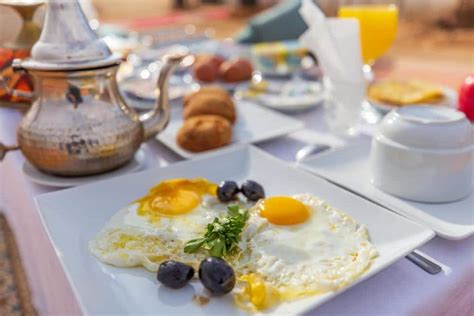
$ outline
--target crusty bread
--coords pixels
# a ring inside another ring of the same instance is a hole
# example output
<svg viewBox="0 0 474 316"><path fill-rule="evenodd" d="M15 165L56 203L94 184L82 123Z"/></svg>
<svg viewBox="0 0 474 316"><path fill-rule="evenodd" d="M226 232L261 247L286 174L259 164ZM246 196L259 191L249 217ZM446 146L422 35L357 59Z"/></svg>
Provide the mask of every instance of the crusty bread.
<svg viewBox="0 0 474 316"><path fill-rule="evenodd" d="M234 104L232 100L227 98L224 98L218 95L210 94L198 94L189 100L187 105L184 109L183 113L183 117L185 120L195 116L202 115L217 115L225 118L232 124L236 121L236 112Z"/></svg>
<svg viewBox="0 0 474 316"><path fill-rule="evenodd" d="M222 117L214 115L201 115L192 117L186 120L178 132L176 138L178 145L187 150L194 152L200 152L224 146L230 143L232 136L232 128L228 120Z"/></svg>
<svg viewBox="0 0 474 316"><path fill-rule="evenodd" d="M183 107L186 107L190 100L194 97L198 95L206 94L210 94L218 96L226 99L230 101L232 101L232 99L228 92L224 89L217 86L211 85L207 86L205 86L200 88L199 90L186 94L183 98Z"/></svg>

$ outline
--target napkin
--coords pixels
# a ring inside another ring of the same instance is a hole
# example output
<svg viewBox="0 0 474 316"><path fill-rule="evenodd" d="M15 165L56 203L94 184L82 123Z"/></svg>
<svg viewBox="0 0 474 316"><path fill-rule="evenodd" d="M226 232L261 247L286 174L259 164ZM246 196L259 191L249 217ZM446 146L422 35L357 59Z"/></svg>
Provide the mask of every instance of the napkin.
<svg viewBox="0 0 474 316"><path fill-rule="evenodd" d="M282 1L270 9L263 12L251 19L246 27L237 37L237 41L241 43L249 43L266 42L279 41L291 39L296 39L308 28L298 12L299 8L301 4L301 0L292 0L290 1Z"/></svg>
<svg viewBox="0 0 474 316"><path fill-rule="evenodd" d="M303 0L302 4L299 11L303 19L308 25L308 29L300 38L301 43L313 52L317 56L321 66L326 75L333 81L355 82L364 81L359 35L359 25L358 20L347 18L342 19L336 18L326 18L323 12L310 0Z"/></svg>
<svg viewBox="0 0 474 316"><path fill-rule="evenodd" d="M326 18L323 12L310 0L303 0L299 12L303 19L308 24L308 30L301 35L299 39L302 45L309 49L316 56L325 76L329 79L329 90L333 104L326 114L328 123L334 127L336 132L351 129L357 125L359 120L366 89L366 83L363 72L359 34L359 20L353 19Z"/></svg>

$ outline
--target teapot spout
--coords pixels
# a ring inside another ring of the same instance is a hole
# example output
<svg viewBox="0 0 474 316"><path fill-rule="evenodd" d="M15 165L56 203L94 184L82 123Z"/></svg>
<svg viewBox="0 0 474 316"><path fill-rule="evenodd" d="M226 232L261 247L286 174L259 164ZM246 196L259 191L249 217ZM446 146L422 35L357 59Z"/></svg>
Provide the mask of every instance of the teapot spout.
<svg viewBox="0 0 474 316"><path fill-rule="evenodd" d="M169 122L170 116L168 89L170 76L176 68L186 56L188 54L180 53L178 54L172 54L164 57L164 64L158 77L157 86L159 92L158 97L153 108L149 111L140 115L138 119L142 122L144 129L144 139L147 140L155 136L165 128Z"/></svg>

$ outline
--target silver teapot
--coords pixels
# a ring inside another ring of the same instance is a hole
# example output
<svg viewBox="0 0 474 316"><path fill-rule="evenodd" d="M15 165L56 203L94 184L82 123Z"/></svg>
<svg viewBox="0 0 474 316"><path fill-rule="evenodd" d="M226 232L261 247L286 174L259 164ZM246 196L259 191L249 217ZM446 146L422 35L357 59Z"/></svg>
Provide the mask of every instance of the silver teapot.
<svg viewBox="0 0 474 316"><path fill-rule="evenodd" d="M165 128L170 118L168 103L168 77L186 55L182 54L166 56L157 83L159 95L153 109L143 114L138 114L124 102L117 85L116 74L121 60L120 56L113 54L106 45L92 30L82 12L77 0L49 0L47 9L44 27L39 41L33 46L31 58L26 60L15 60L13 64L14 71L27 71L34 79L34 91L31 96L21 92L11 91L32 98L32 106L22 119L17 131L18 146L8 146L0 144L0 161L9 150L20 149L30 163L43 172L63 176L83 176L105 172L119 167L129 162L143 141L153 137Z"/></svg>

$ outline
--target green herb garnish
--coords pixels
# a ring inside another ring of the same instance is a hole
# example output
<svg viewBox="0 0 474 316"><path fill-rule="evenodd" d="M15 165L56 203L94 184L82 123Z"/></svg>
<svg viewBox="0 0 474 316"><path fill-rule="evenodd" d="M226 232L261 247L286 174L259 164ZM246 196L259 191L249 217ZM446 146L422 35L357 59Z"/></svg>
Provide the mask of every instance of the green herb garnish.
<svg viewBox="0 0 474 316"><path fill-rule="evenodd" d="M193 253L197 251L201 248L208 249L210 256L223 257L232 252L236 247L240 239L240 235L244 227L249 216L248 210L240 209L239 205L228 206L228 214L220 216L215 218L212 223L208 224L204 237L191 240L187 242L184 248L184 253Z"/></svg>

